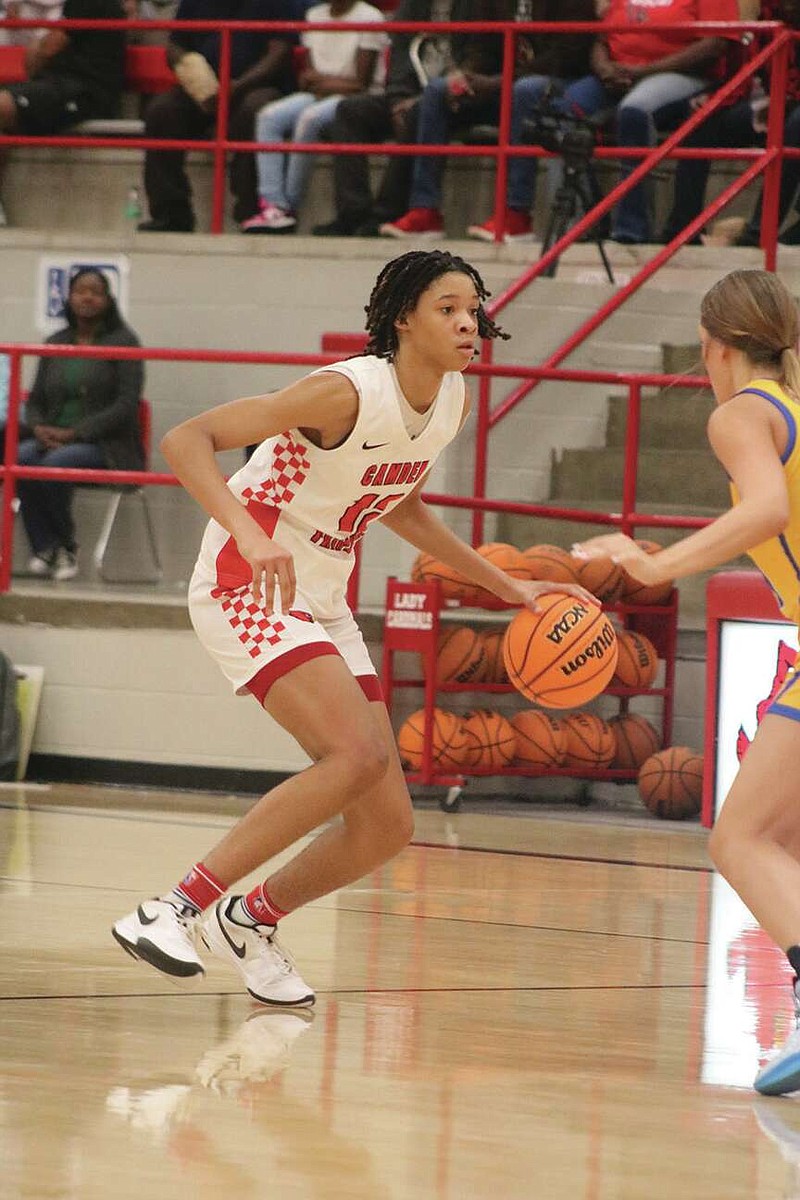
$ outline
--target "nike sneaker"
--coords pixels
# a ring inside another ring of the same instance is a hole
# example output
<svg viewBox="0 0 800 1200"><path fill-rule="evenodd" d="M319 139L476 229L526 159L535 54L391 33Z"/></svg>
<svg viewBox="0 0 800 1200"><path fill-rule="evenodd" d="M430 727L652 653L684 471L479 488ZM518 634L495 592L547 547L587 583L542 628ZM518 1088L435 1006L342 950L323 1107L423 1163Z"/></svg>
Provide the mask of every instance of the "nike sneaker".
<svg viewBox="0 0 800 1200"><path fill-rule="evenodd" d="M795 1017L795 1027L785 1043L766 1063L758 1073L754 1082L754 1089L763 1095L783 1095L800 1090L800 998L798 991L800 980L795 979L793 990Z"/></svg>
<svg viewBox="0 0 800 1200"><path fill-rule="evenodd" d="M291 957L278 940L275 926L250 922L241 917L233 918L232 911L240 896L228 896L213 905L201 919L199 931L203 944L214 956L235 967L242 976L249 994L263 1003L280 1006L305 1006L314 1004L316 994L302 979Z"/></svg>
<svg viewBox="0 0 800 1200"><path fill-rule="evenodd" d="M188 906L182 907L164 899L153 899L142 902L134 912L119 920L112 927L112 933L117 942L133 957L143 961L175 980L190 982L204 975L205 969L195 947L195 935L197 915L194 909Z"/></svg>

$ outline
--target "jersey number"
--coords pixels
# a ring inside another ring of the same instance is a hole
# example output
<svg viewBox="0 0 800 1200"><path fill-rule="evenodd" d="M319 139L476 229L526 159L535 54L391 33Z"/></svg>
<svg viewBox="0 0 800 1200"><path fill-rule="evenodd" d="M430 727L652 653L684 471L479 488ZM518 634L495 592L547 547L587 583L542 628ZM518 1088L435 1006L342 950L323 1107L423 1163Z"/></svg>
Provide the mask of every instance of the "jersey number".
<svg viewBox="0 0 800 1200"><path fill-rule="evenodd" d="M390 506L404 498L404 493L381 497L376 493L367 493L361 497L347 508L340 518L338 524L339 531L355 536L363 536L368 523L380 517L386 510Z"/></svg>

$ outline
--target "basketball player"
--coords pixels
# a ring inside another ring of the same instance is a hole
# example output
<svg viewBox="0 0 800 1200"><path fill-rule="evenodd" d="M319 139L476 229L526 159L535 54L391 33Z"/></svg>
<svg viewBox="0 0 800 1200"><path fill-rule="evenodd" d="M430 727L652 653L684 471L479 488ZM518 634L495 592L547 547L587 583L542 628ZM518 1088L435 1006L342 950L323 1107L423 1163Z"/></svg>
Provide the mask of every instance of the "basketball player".
<svg viewBox="0 0 800 1200"><path fill-rule="evenodd" d="M797 352L799 325L796 304L777 276L760 270L738 270L727 275L712 287L702 301L700 333L703 358L718 406L709 418L708 433L712 448L730 478L734 506L708 526L650 556L622 533L593 538L574 549L585 556L611 554L636 580L653 585L712 568L747 551L772 585L784 617L800 622L800 362ZM762 1068L755 1081L757 1091L772 1095L800 1090L800 788L795 770L800 761L800 675L792 672L762 719L710 837L709 849L715 864L767 932L785 952L794 973L795 1029L783 1049Z"/></svg>
<svg viewBox="0 0 800 1200"><path fill-rule="evenodd" d="M238 694L251 694L305 749L313 764L271 790L172 890L116 922L112 934L128 952L175 979L191 980L204 973L195 934L208 951L240 970L249 994L268 1005L309 1005L315 996L275 937L277 924L288 913L374 870L403 849L413 833L412 808L374 666L344 597L356 547L370 522L377 519L420 550L427 552L511 604L535 608L538 595L555 589L593 600L583 588L512 579L456 537L420 499L424 481L440 454L461 428L470 409L462 373L473 358L477 338L505 336L483 310L487 292L477 270L460 258L435 250L409 253L389 262L380 272L366 309L369 340L365 355L325 367L275 394L240 399L189 420L167 434L161 448L179 479L210 516L189 590L189 608L195 630ZM333 817L316 839L246 895L224 895L237 881ZM254 454L227 484L215 461L215 453L258 443Z"/></svg>

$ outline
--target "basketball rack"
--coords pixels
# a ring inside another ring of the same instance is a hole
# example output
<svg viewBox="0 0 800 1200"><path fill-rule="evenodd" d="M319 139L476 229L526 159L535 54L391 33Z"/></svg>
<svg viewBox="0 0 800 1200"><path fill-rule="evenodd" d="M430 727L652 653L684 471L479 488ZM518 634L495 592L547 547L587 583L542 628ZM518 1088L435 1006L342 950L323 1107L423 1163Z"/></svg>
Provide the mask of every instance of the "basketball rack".
<svg viewBox="0 0 800 1200"><path fill-rule="evenodd" d="M561 767L536 768L528 766L465 770L461 772L441 771L433 759L433 718L439 693L512 694L523 698L510 683L437 683L436 662L442 612L462 614L467 621L472 610L461 606L458 601L444 600L439 581L406 582L388 578L383 637L382 684L387 707L391 716L395 689L416 689L424 692L425 723L421 769L406 772L407 783L442 787L446 790L438 803L443 812L451 813L459 811L463 793L471 778L491 776L537 778L565 777L584 781L577 802L585 807L592 803L589 789L592 782L635 783L637 771L617 768ZM638 689L613 685L601 694L617 697L621 712L627 712L631 698L643 695L661 698L662 746L671 745L674 703L678 594L675 588L664 605L633 605L622 603L602 606L617 615L626 629L644 634L654 645L665 666L663 687ZM395 654L403 652L419 655L423 675L404 677L395 674ZM518 610L498 600L492 611L510 614Z"/></svg>

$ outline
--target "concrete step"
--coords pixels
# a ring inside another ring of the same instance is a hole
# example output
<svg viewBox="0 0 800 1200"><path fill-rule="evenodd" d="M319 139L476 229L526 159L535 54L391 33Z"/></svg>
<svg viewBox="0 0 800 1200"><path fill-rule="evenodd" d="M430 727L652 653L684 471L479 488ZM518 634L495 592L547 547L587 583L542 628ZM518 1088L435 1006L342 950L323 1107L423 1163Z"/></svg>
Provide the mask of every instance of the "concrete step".
<svg viewBox="0 0 800 1200"><path fill-rule="evenodd" d="M655 503L668 504L678 496L688 505L723 509L729 502L729 493L724 473L714 460L710 451L646 449L639 455L638 500L640 505L649 506ZM558 458L553 458L551 494L553 499L610 497L609 508L617 509L621 501L624 453L617 449L594 448L590 449L565 449Z"/></svg>
<svg viewBox="0 0 800 1200"><path fill-rule="evenodd" d="M656 449L667 447L672 450L695 450L708 453L706 425L715 404L710 392L702 391L697 392L674 388L668 388L656 393L642 395L640 425L640 447ZM606 430L606 446L618 448L624 446L627 424L628 398L627 394L608 396L608 420Z"/></svg>

